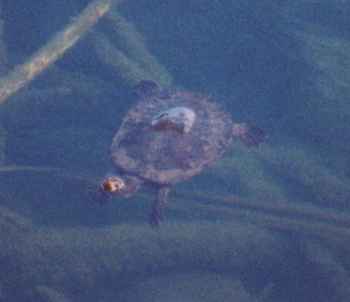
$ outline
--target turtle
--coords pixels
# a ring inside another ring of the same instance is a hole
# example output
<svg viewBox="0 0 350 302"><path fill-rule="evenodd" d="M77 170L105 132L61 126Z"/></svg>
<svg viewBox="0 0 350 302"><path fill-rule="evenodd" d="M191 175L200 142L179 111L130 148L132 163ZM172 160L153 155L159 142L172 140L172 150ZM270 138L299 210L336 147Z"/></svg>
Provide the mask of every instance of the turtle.
<svg viewBox="0 0 350 302"><path fill-rule="evenodd" d="M187 180L198 174L205 168L210 166L221 157L231 146L233 142L238 139L248 146L258 146L265 138L265 132L257 127L243 123L235 123L227 112L221 109L219 105L208 96L180 89L164 89L156 82L149 80L142 80L135 87L135 91L138 101L126 114L119 129L114 137L110 148L111 158L115 168L115 173L107 175L101 182L100 190L109 195L132 196L142 185L157 190L157 196L153 203L149 219L151 226L158 226L163 219L163 208L167 204L169 193L173 185L179 182Z"/></svg>

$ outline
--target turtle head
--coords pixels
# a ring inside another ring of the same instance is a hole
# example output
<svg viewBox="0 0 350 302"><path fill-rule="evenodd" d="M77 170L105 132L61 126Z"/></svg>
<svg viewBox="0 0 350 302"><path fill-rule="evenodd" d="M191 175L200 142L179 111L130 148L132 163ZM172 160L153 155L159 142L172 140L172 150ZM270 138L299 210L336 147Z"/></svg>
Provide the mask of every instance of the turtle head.
<svg viewBox="0 0 350 302"><path fill-rule="evenodd" d="M107 176L102 182L100 186L101 190L105 191L103 192L114 193L118 193L122 191L125 187L125 181L121 178L117 176Z"/></svg>
<svg viewBox="0 0 350 302"><path fill-rule="evenodd" d="M120 195L124 197L129 197L135 193L139 188L141 182L135 177L128 177L130 176L123 177L116 175L109 175L103 179L100 185L100 189L102 192L111 194L116 195Z"/></svg>
<svg viewBox="0 0 350 302"><path fill-rule="evenodd" d="M171 129L176 131L180 133L188 133L192 128L196 118L196 113L191 109L186 107L178 107L174 107L161 112L154 117L151 122L152 129L163 131L161 130L166 130Z"/></svg>

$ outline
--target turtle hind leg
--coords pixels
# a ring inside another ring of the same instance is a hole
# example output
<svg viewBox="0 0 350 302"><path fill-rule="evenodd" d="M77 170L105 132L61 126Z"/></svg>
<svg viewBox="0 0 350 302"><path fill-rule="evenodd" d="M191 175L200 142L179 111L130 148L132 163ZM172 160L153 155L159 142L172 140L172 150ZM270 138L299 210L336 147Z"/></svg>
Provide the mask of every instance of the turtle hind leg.
<svg viewBox="0 0 350 302"><path fill-rule="evenodd" d="M154 227L158 227L162 221L164 217L163 216L163 210L168 200L168 195L171 189L167 186L166 186L159 188L157 197L152 206L152 208L149 221L151 226Z"/></svg>
<svg viewBox="0 0 350 302"><path fill-rule="evenodd" d="M234 137L238 137L247 147L257 146L261 143L266 140L266 135L264 131L260 128L255 126L249 125L245 123L241 123L237 124L233 125L232 133Z"/></svg>

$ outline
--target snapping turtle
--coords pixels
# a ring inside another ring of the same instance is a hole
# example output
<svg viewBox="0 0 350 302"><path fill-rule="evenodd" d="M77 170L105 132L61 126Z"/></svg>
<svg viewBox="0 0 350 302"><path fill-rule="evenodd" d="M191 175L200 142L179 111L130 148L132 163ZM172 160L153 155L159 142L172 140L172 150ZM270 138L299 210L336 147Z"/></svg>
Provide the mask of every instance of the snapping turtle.
<svg viewBox="0 0 350 302"><path fill-rule="evenodd" d="M119 130L114 137L111 147L111 157L117 171L116 175L107 176L101 183L101 191L128 197L138 190L142 184L158 189L158 195L153 204L150 219L151 225L158 225L162 219L162 209L166 203L171 186L178 182L186 180L198 174L206 167L221 157L230 146L233 140L238 138L249 146L257 146L264 138L264 132L258 128L250 126L244 123L234 123L226 112L220 110L219 106L207 97L182 90L169 91L161 88L154 81L141 81L135 88L139 101L126 115Z"/></svg>

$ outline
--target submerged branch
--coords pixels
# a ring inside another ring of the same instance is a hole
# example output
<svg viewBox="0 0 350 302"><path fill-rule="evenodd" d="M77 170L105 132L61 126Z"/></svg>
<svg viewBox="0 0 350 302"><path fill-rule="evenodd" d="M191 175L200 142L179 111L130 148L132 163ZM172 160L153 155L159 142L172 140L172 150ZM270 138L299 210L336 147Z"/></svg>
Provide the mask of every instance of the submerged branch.
<svg viewBox="0 0 350 302"><path fill-rule="evenodd" d="M7 51L6 46L4 42L4 25L3 14L4 16L3 9L3 5L1 1L0 3L0 75L2 75L6 73L7 67Z"/></svg>
<svg viewBox="0 0 350 302"><path fill-rule="evenodd" d="M114 45L112 44L108 47L115 48L116 53L119 49L120 55L116 57L119 59L125 53L124 57L135 66L130 66L131 69L136 67L146 75L145 79L149 78L155 80L164 87L171 86L173 80L172 76L158 60L149 50L143 37L133 23L129 22L113 8L111 11L105 16L111 30L110 38ZM103 58L102 55L101 59L106 61L111 60L113 62L113 58ZM112 66L115 67L118 65L117 59ZM121 73L117 68L117 72ZM109 50L113 52L113 49Z"/></svg>
<svg viewBox="0 0 350 302"><path fill-rule="evenodd" d="M0 79L0 103L4 103L7 99L7 98L26 85L58 59L70 48L103 16L107 13L116 0L95 0L86 7L76 19L70 24L65 27L62 31L57 33L47 44L40 49L25 63L16 67L5 77Z"/></svg>
<svg viewBox="0 0 350 302"><path fill-rule="evenodd" d="M58 168L53 167L37 166L23 166L11 165L7 165L5 166L0 166L0 175L1 173L16 172L27 172L25 171L34 172L44 172L51 173L59 171L62 171Z"/></svg>
<svg viewBox="0 0 350 302"><path fill-rule="evenodd" d="M191 194L189 198L183 195L176 193L177 197L187 201L187 210L192 206L192 212L198 210L206 210L212 214L218 215L218 219L225 221L228 219L241 220L264 226L270 229L296 232L320 238L339 238L339 240L350 240L350 216L343 213L338 213L329 209L323 209L301 205L297 206L286 203L278 205L270 202L248 201L233 197L208 196L205 194L195 193ZM181 210L172 203L171 208ZM200 201L198 203L188 202L194 200Z"/></svg>
<svg viewBox="0 0 350 302"><path fill-rule="evenodd" d="M127 55L113 45L109 39L102 33L96 32L91 39L92 43L94 44L96 53L102 63L108 65L127 83L132 86L136 85L140 81L145 79L150 80L156 80L149 76L149 73L138 66L138 64L130 59Z"/></svg>

